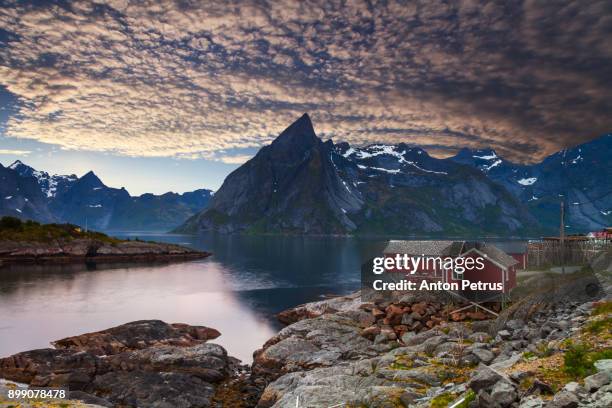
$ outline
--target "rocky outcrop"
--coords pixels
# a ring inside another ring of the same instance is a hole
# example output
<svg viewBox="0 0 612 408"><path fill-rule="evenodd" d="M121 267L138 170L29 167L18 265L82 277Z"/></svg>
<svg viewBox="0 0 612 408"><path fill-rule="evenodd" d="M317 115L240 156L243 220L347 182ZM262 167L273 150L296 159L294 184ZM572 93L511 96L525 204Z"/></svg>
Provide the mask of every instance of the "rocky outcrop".
<svg viewBox="0 0 612 408"><path fill-rule="evenodd" d="M240 370L239 361L229 356L221 346L206 342L221 335L216 330L201 326L191 326L184 324L169 324L155 320L133 322L103 331L72 337L54 342L56 348L27 351L0 360L0 377L13 381L37 387L67 387L75 399L95 401L103 406L142 407L205 407L214 406L213 400L218 386Z"/></svg>
<svg viewBox="0 0 612 408"><path fill-rule="evenodd" d="M435 301L407 297L362 302L359 293L301 305L278 316L286 322L292 322L255 353L252 375L269 381L258 402L258 408L301 406L350 406L423 408L455 404L477 408L502 407L608 407L612 398L610 382L612 374L610 360L597 360L594 365L598 372L584 378L584 385L551 382L563 377L564 356L572 342L595 341L597 353L610 347L609 339L589 340L584 338L593 328L609 322L610 316L592 315L593 307L610 308L591 301L583 303L560 297L539 303L529 302L529 313L519 316L518 309L509 309L492 321L454 319L452 309L434 325L407 329L400 334L395 326L406 326L408 318L415 312L427 322L446 308L434 307ZM534 370L531 364L541 358L545 360L542 371ZM602 280L602 285L608 292L611 287ZM552 380L545 375L553 370Z"/></svg>
<svg viewBox="0 0 612 408"><path fill-rule="evenodd" d="M45 242L35 241L16 241L4 240L0 241L0 262L5 264L16 263L40 263L125 262L140 262L177 261L204 258L211 254L176 245L161 243L137 241L102 240L79 238L70 240L54 239Z"/></svg>

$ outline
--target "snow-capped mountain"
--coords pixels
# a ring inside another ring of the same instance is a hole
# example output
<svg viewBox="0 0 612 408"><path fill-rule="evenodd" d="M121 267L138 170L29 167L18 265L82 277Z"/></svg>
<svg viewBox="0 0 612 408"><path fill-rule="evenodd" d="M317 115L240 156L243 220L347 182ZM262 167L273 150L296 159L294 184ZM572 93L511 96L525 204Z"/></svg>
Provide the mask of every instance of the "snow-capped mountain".
<svg viewBox="0 0 612 408"><path fill-rule="evenodd" d="M55 217L50 211L47 204L47 199L40 189L36 181L33 177L22 177L15 171L9 168L5 168L0 163L0 215L8 215L22 218L35 219L44 222L51 222L56 221Z"/></svg>
<svg viewBox="0 0 612 408"><path fill-rule="evenodd" d="M316 136L309 115L304 115L285 130L271 145L263 147L256 156L228 176L206 210L188 220L178 231L215 230L225 232L245 231L250 232L285 232L311 234L339 234L354 233L373 234L458 235L490 234L499 235L520 235L535 231L536 221L515 197L478 170L452 161L433 158L422 149L404 144L394 145L374 145L357 148L344 143L336 145L331 141L324 142Z"/></svg>
<svg viewBox="0 0 612 408"><path fill-rule="evenodd" d="M566 209L566 227L569 232L581 232L595 230L612 224L612 160L612 134L606 134L594 140L556 153L548 157L540 163L529 165L516 164L499 157L493 150L475 150L463 149L450 160L465 164L480 170L494 181L502 185L530 208L530 212L536 216L542 224L550 228L558 228L559 222L560 201L564 202Z"/></svg>
<svg viewBox="0 0 612 408"><path fill-rule="evenodd" d="M49 198L55 197L58 193L62 193L71 187L78 178L76 175L51 175L47 172L35 170L35 169L25 164L19 160L7 166L24 177L34 177L41 189L44 195Z"/></svg>
<svg viewBox="0 0 612 408"><path fill-rule="evenodd" d="M205 207L212 195L212 190L201 189L182 194L168 193L162 195L146 194L133 197L125 189L108 187L91 171L79 178L75 175L64 176L60 175L50 175L46 172L37 170L17 160L7 168L0 169L2 184L0 191L3 199L0 203L0 215L10 215L45 222L67 222L101 230L169 230L180 224L186 219Z"/></svg>

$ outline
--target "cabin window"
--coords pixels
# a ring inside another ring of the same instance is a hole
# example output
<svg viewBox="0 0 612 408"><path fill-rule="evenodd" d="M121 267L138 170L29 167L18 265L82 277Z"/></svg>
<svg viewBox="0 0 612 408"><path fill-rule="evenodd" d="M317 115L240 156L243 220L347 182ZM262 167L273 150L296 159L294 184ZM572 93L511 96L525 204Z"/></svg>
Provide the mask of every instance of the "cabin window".
<svg viewBox="0 0 612 408"><path fill-rule="evenodd" d="M453 268L452 275L453 280L463 280L463 274L458 274Z"/></svg>

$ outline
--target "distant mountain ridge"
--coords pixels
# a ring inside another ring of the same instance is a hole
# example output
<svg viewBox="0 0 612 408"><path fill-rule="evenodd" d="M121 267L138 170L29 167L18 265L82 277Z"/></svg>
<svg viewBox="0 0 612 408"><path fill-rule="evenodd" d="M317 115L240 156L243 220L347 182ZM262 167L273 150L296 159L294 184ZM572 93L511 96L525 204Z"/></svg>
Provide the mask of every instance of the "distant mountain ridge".
<svg viewBox="0 0 612 408"><path fill-rule="evenodd" d="M429 156L425 150L402 143L395 145L376 144L363 147L353 147L346 143L324 142L316 136L309 115L304 115L285 130L269 145L264 147L250 160L228 176L205 210L192 217L176 231L183 232L217 231L222 232L325 234L368 234L434 236L535 236L558 232L560 200L564 200L567 208L566 226L568 233L595 230L612 223L612 167L607 157L612 157L612 135L605 135L593 141L552 155L540 163L532 165L515 164L502 158L492 150L462 150L454 157L440 159Z"/></svg>
<svg viewBox="0 0 612 408"><path fill-rule="evenodd" d="M476 167L498 184L502 185L528 207L530 212L548 229L558 229L560 224L559 213L560 201L564 201L566 212L566 227L570 233L575 232L593 231L612 224L612 148L612 134L606 134L589 142L552 154L541 162L533 165L520 165L499 158L493 150L488 151L463 149L450 160Z"/></svg>
<svg viewBox="0 0 612 408"><path fill-rule="evenodd" d="M145 194L133 197L123 188L119 189L108 187L91 171L79 178L75 175L50 175L46 172L36 170L18 160L6 168L0 165L0 178L3 182L0 191L3 199L0 203L0 215L10 215L45 222L67 222L100 230L146 230L167 231L179 225L186 219L206 206L212 195L212 190L202 189L182 194L166 193L161 195Z"/></svg>

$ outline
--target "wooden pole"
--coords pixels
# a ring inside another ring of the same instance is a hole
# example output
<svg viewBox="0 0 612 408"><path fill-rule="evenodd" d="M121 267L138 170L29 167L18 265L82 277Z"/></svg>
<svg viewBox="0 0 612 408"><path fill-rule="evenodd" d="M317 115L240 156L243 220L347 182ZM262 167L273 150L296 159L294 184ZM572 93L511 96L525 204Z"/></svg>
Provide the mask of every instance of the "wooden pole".
<svg viewBox="0 0 612 408"><path fill-rule="evenodd" d="M562 272L564 275L565 271L565 247L564 214L564 201L562 200L560 204L560 241L561 249L560 247L561 253L561 266Z"/></svg>

